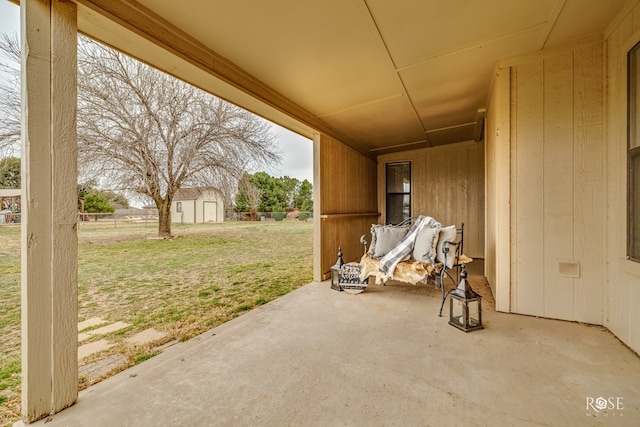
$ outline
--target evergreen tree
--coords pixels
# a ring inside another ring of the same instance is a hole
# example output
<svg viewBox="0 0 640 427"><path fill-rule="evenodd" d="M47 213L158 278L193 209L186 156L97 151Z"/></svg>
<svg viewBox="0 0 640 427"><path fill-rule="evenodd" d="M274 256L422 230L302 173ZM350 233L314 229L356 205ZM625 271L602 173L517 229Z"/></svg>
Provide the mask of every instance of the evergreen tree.
<svg viewBox="0 0 640 427"><path fill-rule="evenodd" d="M274 177L265 172L257 172L253 174L245 174L238 187L238 191L236 197L236 209L241 212L248 212L255 203L256 195L259 195L259 203L257 209L263 212L282 212L291 210L295 208L303 212L311 212L313 209L313 190L312 185L307 179L301 182L296 178L292 178L287 176L281 177Z"/></svg>
<svg viewBox="0 0 640 427"><path fill-rule="evenodd" d="M8 157L0 160L0 188L4 188L17 189L21 188L21 162L20 158L14 157Z"/></svg>
<svg viewBox="0 0 640 427"><path fill-rule="evenodd" d="M85 211L89 213L112 213L116 210L110 203L108 199L99 191L91 191L84 196L84 203Z"/></svg>

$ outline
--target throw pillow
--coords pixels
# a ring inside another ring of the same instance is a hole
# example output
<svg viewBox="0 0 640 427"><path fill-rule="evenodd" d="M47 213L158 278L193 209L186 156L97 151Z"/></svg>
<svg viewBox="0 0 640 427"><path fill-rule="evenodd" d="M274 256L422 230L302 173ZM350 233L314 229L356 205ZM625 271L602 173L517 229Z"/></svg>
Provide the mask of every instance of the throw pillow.
<svg viewBox="0 0 640 427"><path fill-rule="evenodd" d="M413 259L420 262L425 262L432 265L435 264L438 236L440 232L440 227L423 227L417 234L413 251Z"/></svg>
<svg viewBox="0 0 640 427"><path fill-rule="evenodd" d="M385 225L373 225L371 229L372 237L372 244L370 250L370 254L372 258L381 258L397 245L404 236L408 230L408 227L403 226Z"/></svg>

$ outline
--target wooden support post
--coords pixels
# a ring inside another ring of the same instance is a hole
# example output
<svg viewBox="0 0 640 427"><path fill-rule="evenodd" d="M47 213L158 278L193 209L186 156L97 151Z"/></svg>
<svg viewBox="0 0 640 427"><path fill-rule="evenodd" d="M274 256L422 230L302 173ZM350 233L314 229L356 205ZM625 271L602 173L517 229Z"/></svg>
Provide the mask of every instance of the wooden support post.
<svg viewBox="0 0 640 427"><path fill-rule="evenodd" d="M494 170L490 172L495 174L495 197L492 201L495 205L495 222L494 226L495 240L495 292L496 310L504 312L511 312L511 264L510 229L511 217L510 204L511 168L510 152L511 148L510 109L511 96L510 87L510 69L501 69L496 78L496 87L494 96L496 97L496 124L497 128L494 146L496 156L493 160Z"/></svg>
<svg viewBox="0 0 640 427"><path fill-rule="evenodd" d="M78 396L77 345L77 151L76 128L77 13L75 4L66 0L22 0L21 5L22 66L22 184L23 188L22 217L22 409L24 422L28 423L57 412L73 404Z"/></svg>
<svg viewBox="0 0 640 427"><path fill-rule="evenodd" d="M313 272L313 281L321 281L325 278L323 276L322 255L322 241L323 221L321 220L322 206L321 194L320 190L323 184L321 170L321 135L315 133L313 143L313 213L313 263L314 267Z"/></svg>

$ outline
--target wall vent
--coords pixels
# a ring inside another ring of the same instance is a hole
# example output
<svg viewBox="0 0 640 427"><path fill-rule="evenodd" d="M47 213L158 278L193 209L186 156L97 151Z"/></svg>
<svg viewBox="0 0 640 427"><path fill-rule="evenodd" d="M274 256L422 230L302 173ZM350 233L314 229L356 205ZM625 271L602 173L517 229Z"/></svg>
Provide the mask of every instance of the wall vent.
<svg viewBox="0 0 640 427"><path fill-rule="evenodd" d="M565 277L580 278L580 265L579 261L575 260L558 260L558 275Z"/></svg>

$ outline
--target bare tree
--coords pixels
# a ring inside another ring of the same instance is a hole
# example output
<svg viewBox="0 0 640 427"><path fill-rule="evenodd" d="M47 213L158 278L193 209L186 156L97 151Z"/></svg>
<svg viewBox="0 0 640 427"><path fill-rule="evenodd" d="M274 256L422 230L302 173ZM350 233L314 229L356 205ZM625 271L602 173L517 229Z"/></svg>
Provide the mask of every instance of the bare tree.
<svg viewBox="0 0 640 427"><path fill-rule="evenodd" d="M79 160L83 172L91 171L110 183L110 188L133 191L151 198L159 209L159 236L171 237L170 207L174 194L180 188L187 185L213 185L224 186L226 181L238 182L245 170L254 168L261 164L274 164L279 158L274 149L275 137L269 131L272 125L248 112L98 43L82 38L79 44L78 90L79 98L78 126Z"/></svg>
<svg viewBox="0 0 640 427"><path fill-rule="evenodd" d="M21 118L20 101L20 46L17 34L10 36L6 34L0 34L0 146L0 156L14 156L20 153Z"/></svg>
<svg viewBox="0 0 640 427"><path fill-rule="evenodd" d="M251 220L257 220L257 213L262 197L262 191L253 184L250 179L249 175L245 173L239 182L238 187L238 192L243 194L250 211Z"/></svg>
<svg viewBox="0 0 640 427"><path fill-rule="evenodd" d="M78 47L78 133L79 175L85 180L96 179L101 186L149 197L156 205L159 212L158 236L171 237L171 202L176 191L183 186L212 186L224 189L235 187L245 171L264 165L276 164L279 160L270 123L238 107L87 38L80 37ZM20 135L19 83L16 79L14 86L7 84L5 90L13 94L12 101L0 100L0 119L3 123L0 133L0 147L8 149L14 146ZM5 36L0 41L0 50L19 64L20 55L18 39ZM15 72L12 67L5 65L2 71Z"/></svg>

